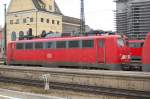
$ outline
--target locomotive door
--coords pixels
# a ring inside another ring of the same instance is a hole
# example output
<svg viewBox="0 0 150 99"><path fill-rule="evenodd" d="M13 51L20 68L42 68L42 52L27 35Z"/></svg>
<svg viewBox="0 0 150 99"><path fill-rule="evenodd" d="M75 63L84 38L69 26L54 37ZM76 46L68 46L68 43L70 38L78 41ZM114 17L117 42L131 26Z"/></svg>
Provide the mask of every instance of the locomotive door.
<svg viewBox="0 0 150 99"><path fill-rule="evenodd" d="M104 65L106 60L105 59L105 40L104 39L100 39L99 41L98 39L98 46L97 50L98 48L97 57L97 62L99 63L103 63Z"/></svg>

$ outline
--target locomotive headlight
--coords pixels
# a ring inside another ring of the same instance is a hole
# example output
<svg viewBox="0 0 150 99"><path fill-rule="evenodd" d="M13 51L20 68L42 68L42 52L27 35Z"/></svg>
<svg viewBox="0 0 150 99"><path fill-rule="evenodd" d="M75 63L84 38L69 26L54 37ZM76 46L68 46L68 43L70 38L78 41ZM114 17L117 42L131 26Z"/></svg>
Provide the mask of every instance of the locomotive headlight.
<svg viewBox="0 0 150 99"><path fill-rule="evenodd" d="M128 59L131 59L131 55L128 55Z"/></svg>
<svg viewBox="0 0 150 99"><path fill-rule="evenodd" d="M128 59L128 55L122 55L121 58L123 60Z"/></svg>
<svg viewBox="0 0 150 99"><path fill-rule="evenodd" d="M122 60L129 59L132 57L130 55L121 55L121 58Z"/></svg>
<svg viewBox="0 0 150 99"><path fill-rule="evenodd" d="M121 58L122 60L126 59L126 55L122 55Z"/></svg>

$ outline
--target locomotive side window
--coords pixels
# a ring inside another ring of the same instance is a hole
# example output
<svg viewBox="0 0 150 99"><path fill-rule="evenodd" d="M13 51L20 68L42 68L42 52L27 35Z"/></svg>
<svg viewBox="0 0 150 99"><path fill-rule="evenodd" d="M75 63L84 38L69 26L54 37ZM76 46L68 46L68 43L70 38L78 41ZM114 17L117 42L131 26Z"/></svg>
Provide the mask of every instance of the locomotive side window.
<svg viewBox="0 0 150 99"><path fill-rule="evenodd" d="M47 42L46 44L46 48L55 48L55 43L53 42Z"/></svg>
<svg viewBox="0 0 150 99"><path fill-rule="evenodd" d="M82 40L82 48L93 48L94 46L94 40Z"/></svg>
<svg viewBox="0 0 150 99"><path fill-rule="evenodd" d="M141 48L142 47L144 43L129 43L129 47L134 48Z"/></svg>
<svg viewBox="0 0 150 99"><path fill-rule="evenodd" d="M41 42L36 42L35 45L35 49L42 49L43 47L43 43Z"/></svg>
<svg viewBox="0 0 150 99"><path fill-rule="evenodd" d="M16 49L20 50L23 49L24 49L24 44L22 43L16 43Z"/></svg>
<svg viewBox="0 0 150 99"><path fill-rule="evenodd" d="M33 49L33 43L26 43L25 45L25 49Z"/></svg>
<svg viewBox="0 0 150 99"><path fill-rule="evenodd" d="M80 46L79 42L81 41L70 41L68 42L69 44L69 48L79 48Z"/></svg>
<svg viewBox="0 0 150 99"><path fill-rule="evenodd" d="M123 47L124 46L124 42L122 38L118 38L117 42L119 47Z"/></svg>
<svg viewBox="0 0 150 99"><path fill-rule="evenodd" d="M99 43L99 47L102 48L104 47L104 40L100 40Z"/></svg>
<svg viewBox="0 0 150 99"><path fill-rule="evenodd" d="M56 48L66 48L66 41L57 41L56 44Z"/></svg>
<svg viewBox="0 0 150 99"><path fill-rule="evenodd" d="M133 43L129 43L129 47L134 48L135 46L135 44Z"/></svg>

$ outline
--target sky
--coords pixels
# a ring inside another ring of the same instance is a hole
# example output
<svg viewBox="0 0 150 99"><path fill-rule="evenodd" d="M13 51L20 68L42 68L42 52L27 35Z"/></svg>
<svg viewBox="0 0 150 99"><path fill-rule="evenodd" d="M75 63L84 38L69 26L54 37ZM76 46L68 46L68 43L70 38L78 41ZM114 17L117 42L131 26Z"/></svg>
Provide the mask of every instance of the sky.
<svg viewBox="0 0 150 99"><path fill-rule="evenodd" d="M116 7L115 6L115 2L112 2L115 0L84 0L85 4L85 16L86 24L90 26L93 29L108 30L106 31L111 30L115 31L115 15L114 11ZM61 11L64 15L73 17L80 18L80 0L55 0L59 7ZM7 4L8 7L9 3L12 0L0 0L0 25L3 26L4 24L4 5L2 4Z"/></svg>

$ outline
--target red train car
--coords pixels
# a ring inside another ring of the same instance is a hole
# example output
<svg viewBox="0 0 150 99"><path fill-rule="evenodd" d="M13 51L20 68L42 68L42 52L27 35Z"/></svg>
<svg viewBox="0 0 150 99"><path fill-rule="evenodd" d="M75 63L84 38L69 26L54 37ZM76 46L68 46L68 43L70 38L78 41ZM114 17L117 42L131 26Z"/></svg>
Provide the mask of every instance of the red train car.
<svg viewBox="0 0 150 99"><path fill-rule="evenodd" d="M149 71L150 73L150 33L149 33L144 43L143 50L142 59L143 67L143 71Z"/></svg>
<svg viewBox="0 0 150 99"><path fill-rule="evenodd" d="M80 67L82 66L87 67L107 69L116 70L122 70L124 65L129 63L130 57L128 49L122 38L118 35L111 35L107 36L90 36L76 37L56 38L39 39L31 40L27 40L15 41L11 42L8 44L7 57L7 64L19 64L32 65L53 66L76 66Z"/></svg>
<svg viewBox="0 0 150 99"><path fill-rule="evenodd" d="M128 43L131 55L131 60L136 61L141 61L142 56L142 52L144 41L145 40L129 40Z"/></svg>

